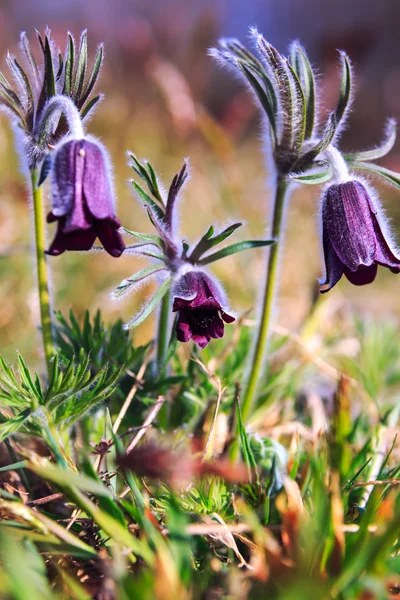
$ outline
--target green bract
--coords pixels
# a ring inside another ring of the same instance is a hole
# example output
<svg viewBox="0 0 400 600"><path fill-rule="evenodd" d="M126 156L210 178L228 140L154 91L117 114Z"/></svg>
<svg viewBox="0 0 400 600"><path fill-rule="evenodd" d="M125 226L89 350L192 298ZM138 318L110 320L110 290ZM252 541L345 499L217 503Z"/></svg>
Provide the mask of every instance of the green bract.
<svg viewBox="0 0 400 600"><path fill-rule="evenodd" d="M46 30L44 38L37 32L38 41L43 57L42 62L38 64L35 59L25 32L21 33L20 44L22 53L27 67L26 71L12 54L7 54L7 63L14 81L10 84L4 75L0 72L0 103L11 115L24 135L24 142L29 168L34 168L49 154L49 146L53 146L68 130L65 120L59 117L58 123L50 134L43 136L43 129L46 125L42 119L47 102L56 95L63 95L71 99L79 111L82 119L88 115L101 98L101 94L91 97L98 78L103 58L103 44L99 45L91 70L88 70L87 39L86 29L82 32L78 48L69 32L64 56L55 46L50 35L50 31Z"/></svg>

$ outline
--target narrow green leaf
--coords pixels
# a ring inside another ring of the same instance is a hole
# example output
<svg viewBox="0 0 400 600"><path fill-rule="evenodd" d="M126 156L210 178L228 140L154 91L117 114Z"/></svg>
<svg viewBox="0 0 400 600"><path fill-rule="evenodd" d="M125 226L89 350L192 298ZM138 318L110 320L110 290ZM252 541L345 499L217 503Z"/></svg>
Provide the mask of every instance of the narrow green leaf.
<svg viewBox="0 0 400 600"><path fill-rule="evenodd" d="M248 472L249 480L251 484L253 478L253 474L256 474L257 482L258 484L259 480L259 476L258 471L257 464L250 446L247 435L242 418L240 406L239 401L236 401L236 408L237 430L239 434L239 438L241 443L241 449L244 461L246 465Z"/></svg>
<svg viewBox="0 0 400 600"><path fill-rule="evenodd" d="M136 327L142 323L151 313L162 299L166 295L170 288L172 283L172 277L170 277L163 282L163 283L148 303L126 324L126 328L131 328Z"/></svg>
<svg viewBox="0 0 400 600"><path fill-rule="evenodd" d="M213 237L214 228L210 227L209 229L196 246L193 250L189 258L190 262L197 262L201 255L210 250L217 245L221 243L235 232L238 228L242 226L242 223L236 223L229 226L221 232Z"/></svg>
<svg viewBox="0 0 400 600"><path fill-rule="evenodd" d="M93 67L90 75L83 91L82 97L79 100L80 106L83 106L86 101L89 97L96 83L101 67L103 60L104 51L103 44L100 44L97 51L94 61Z"/></svg>
<svg viewBox="0 0 400 600"><path fill-rule="evenodd" d="M25 128L26 126L26 120L24 115L22 111L15 102L11 100L8 94L0 83L1 88L0 91L0 103L8 109L12 113L16 116L21 123L22 127Z"/></svg>
<svg viewBox="0 0 400 600"><path fill-rule="evenodd" d="M50 98L56 94L55 78L53 61L50 43L49 38L46 34L45 39L44 49L45 67L44 81L46 88L46 96L48 100Z"/></svg>
<svg viewBox="0 0 400 600"><path fill-rule="evenodd" d="M52 164L52 159L50 155L47 155L44 160L41 167L40 171L40 175L37 186L39 187L44 183L48 176L51 170Z"/></svg>
<svg viewBox="0 0 400 600"><path fill-rule="evenodd" d="M30 394L36 398L39 404L42 404L43 400L42 396L38 392L34 384L30 374L29 370L24 361L21 355L18 355L17 361L22 384L30 393Z"/></svg>
<svg viewBox="0 0 400 600"><path fill-rule="evenodd" d="M277 141L276 120L276 116L274 106L271 100L270 94L262 86L257 78L246 64L239 62L240 67L250 84L257 96L261 104L267 115L270 128L273 146L275 146Z"/></svg>
<svg viewBox="0 0 400 600"><path fill-rule="evenodd" d="M315 185L324 183L330 180L333 174L331 165L327 162L326 165L320 169L316 169L308 172L302 173L293 173L289 175L290 180L302 184Z"/></svg>
<svg viewBox="0 0 400 600"><path fill-rule="evenodd" d="M157 177L153 167L152 166L149 162L146 162L146 164L150 179L151 183L151 192L157 199L160 203L160 204L164 205L164 200L160 192Z"/></svg>
<svg viewBox="0 0 400 600"><path fill-rule="evenodd" d="M93 109L98 102L103 99L103 95L99 94L91 99L80 111L81 117L82 120L86 118L87 116Z"/></svg>
<svg viewBox="0 0 400 600"><path fill-rule="evenodd" d="M30 416L31 412L30 408L20 413L16 416L8 419L4 422L0 424L0 442L4 441L8 436L20 430L24 425L26 421Z"/></svg>
<svg viewBox="0 0 400 600"><path fill-rule="evenodd" d="M19 109L23 108L18 96L13 89L11 85L6 78L3 73L0 72L0 79L1 93L6 96L7 100L13 104Z"/></svg>
<svg viewBox="0 0 400 600"><path fill-rule="evenodd" d="M342 73L340 89L339 98L337 106L335 113L336 120L337 126L344 116L346 112L349 107L351 99L352 81L352 72L350 62L348 57L345 52L339 51L342 68Z"/></svg>
<svg viewBox="0 0 400 600"><path fill-rule="evenodd" d="M332 112L329 116L320 139L318 143L310 150L305 153L294 165L293 170L308 170L313 161L329 147L333 140L335 135L337 126L336 115Z"/></svg>
<svg viewBox="0 0 400 600"><path fill-rule="evenodd" d="M276 242L273 240L247 240L230 245L210 255L205 257L198 262L198 264L203 265L209 264L216 261L233 254L249 249L268 246Z"/></svg>
<svg viewBox="0 0 400 600"><path fill-rule="evenodd" d="M24 460L2 467L0 467L0 472L4 472L12 470L16 470L26 468L27 464L28 466L28 461Z"/></svg>
<svg viewBox="0 0 400 600"><path fill-rule="evenodd" d="M136 285L144 281L144 280L158 272L165 270L165 267L161 265L154 265L140 270L130 277L126 279L124 279L112 293L111 296L114 299L118 299L124 295L132 289Z"/></svg>
<svg viewBox="0 0 400 600"><path fill-rule="evenodd" d="M21 66L16 59L16 58L11 55L7 56L7 62L10 69L14 74L15 78L20 82L20 86L24 92L26 96L27 102L27 110L32 113L34 106L34 97L32 89L28 78L25 72Z"/></svg>
<svg viewBox="0 0 400 600"><path fill-rule="evenodd" d="M153 554L144 539L143 540L135 538L128 530L127 527L123 527L119 522L99 508L84 495L77 491L73 495L75 501L82 510L91 517L100 528L116 543L123 547L129 548L133 552L143 558L149 565L153 565Z"/></svg>
<svg viewBox="0 0 400 600"><path fill-rule="evenodd" d="M287 62L288 69L291 76L291 84L292 82L294 100L293 107L294 117L293 138L293 147L298 150L301 148L305 137L306 125L306 103L304 93L299 78L297 74L288 61Z"/></svg>
<svg viewBox="0 0 400 600"><path fill-rule="evenodd" d="M70 96L72 91L72 84L73 72L75 57L75 47L74 40L71 34L68 31L68 39L66 52L64 72L65 73L64 78L63 95Z"/></svg>
<svg viewBox="0 0 400 600"><path fill-rule="evenodd" d="M293 117L295 102L296 100L293 95L292 76L288 68L286 61L279 52L260 35L258 33L256 37L258 47L268 64L272 72L275 79L275 83L274 87L279 91L279 98L280 104L277 110L283 111L284 115L282 122L282 129L278 134L278 142L284 147L290 147L292 143L293 127Z"/></svg>
<svg viewBox="0 0 400 600"><path fill-rule="evenodd" d="M39 69L35 59L32 53L29 41L27 37L26 32L22 32L20 38L21 47L26 57L28 63L35 83L35 87L38 92L40 88L40 78Z"/></svg>
<svg viewBox="0 0 400 600"><path fill-rule="evenodd" d="M140 232L133 231L125 228L123 228L126 233L136 238L148 243L154 244L162 248L162 241L160 237L153 234L147 234Z"/></svg>
<svg viewBox="0 0 400 600"><path fill-rule="evenodd" d="M71 487L75 487L80 490L98 496L103 496L112 498L112 493L104 484L70 469L61 468L45 460L42 464L28 463L27 468L35 473L40 477L55 484L62 490L67 490Z"/></svg>
<svg viewBox="0 0 400 600"><path fill-rule="evenodd" d="M141 187L141 186L134 181L131 181L132 185L142 201L150 211L151 215L156 219L162 223L165 217L165 214L163 210Z"/></svg>
<svg viewBox="0 0 400 600"><path fill-rule="evenodd" d="M130 253L157 259L161 261L165 264L166 260L164 255L160 252L158 246L152 243L135 243L137 244L128 245L125 250L126 254Z"/></svg>
<svg viewBox="0 0 400 600"><path fill-rule="evenodd" d="M347 161L348 166L353 169L358 170L364 170L372 173L381 177L388 182L396 187L400 187L400 174L383 167L370 163L361 162L355 161Z"/></svg>
<svg viewBox="0 0 400 600"><path fill-rule="evenodd" d="M60 425L64 428L69 428L83 416L99 404L108 398L115 391L117 383L121 375L122 368L116 370L107 376L108 367L106 366L98 373L95 380L85 389L84 393L80 394L76 397L71 397L68 401L56 406L53 411L53 418L55 425Z"/></svg>
<svg viewBox="0 0 400 600"><path fill-rule="evenodd" d="M163 213L165 212L165 203L163 198L160 192L157 177L153 168L151 164L145 161L145 167L134 154L130 153L129 155L132 160L133 164L131 165L136 174L145 182L150 192L155 199L157 204L161 205Z"/></svg>
<svg viewBox="0 0 400 600"><path fill-rule="evenodd" d="M394 119L390 119L387 124L386 128L385 139L378 147L370 150L344 154L343 156L346 161L359 161L359 162L379 159L387 155L391 151L395 144L397 135L397 124Z"/></svg>
<svg viewBox="0 0 400 600"><path fill-rule="evenodd" d="M57 83L60 79L63 72L63 57L61 53L59 52L58 56L59 60L59 65L58 70L56 76L56 81Z"/></svg>
<svg viewBox="0 0 400 600"><path fill-rule="evenodd" d="M296 42L293 45L293 51L292 60L295 66L304 94L306 109L306 118L305 139L312 137L314 127L315 119L316 97L314 73L309 60L305 51L301 45Z"/></svg>
<svg viewBox="0 0 400 600"><path fill-rule="evenodd" d="M84 30L81 35L77 58L77 63L75 76L73 88L73 98L78 102L82 93L86 71L87 65L87 30Z"/></svg>

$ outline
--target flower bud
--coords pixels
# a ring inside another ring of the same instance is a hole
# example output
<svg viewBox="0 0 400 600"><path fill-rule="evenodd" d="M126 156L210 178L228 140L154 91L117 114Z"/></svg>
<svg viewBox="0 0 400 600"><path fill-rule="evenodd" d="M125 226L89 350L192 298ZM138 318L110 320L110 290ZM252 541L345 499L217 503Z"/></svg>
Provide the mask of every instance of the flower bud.
<svg viewBox="0 0 400 600"><path fill-rule="evenodd" d="M327 286L322 292L329 291L340 279L343 274L355 285L362 285L370 283L375 279L378 265L386 266L394 273L400 272L400 258L391 247L391 236L381 208L374 201L366 187L360 181L353 180L347 182L329 186L324 194L322 208L323 245L326 267L326 278L320 285Z"/></svg>
<svg viewBox="0 0 400 600"><path fill-rule="evenodd" d="M114 213L114 200L107 158L103 149L99 143L91 138L72 139L60 144L55 154L52 171L52 210L47 217L48 223L58 221L58 229L54 240L47 254L56 256L67 250L87 250L91 249L97 237L103 245L105 250L114 257L119 257L125 248L125 244L119 231L120 223Z"/></svg>
<svg viewBox="0 0 400 600"><path fill-rule="evenodd" d="M212 338L221 338L224 334L224 323L232 323L236 318L226 313L226 302L223 291L217 281L200 270L191 270L182 275L176 283L173 296L173 311L179 313L176 329L177 339L182 342L187 342L191 339L201 348L205 347Z"/></svg>

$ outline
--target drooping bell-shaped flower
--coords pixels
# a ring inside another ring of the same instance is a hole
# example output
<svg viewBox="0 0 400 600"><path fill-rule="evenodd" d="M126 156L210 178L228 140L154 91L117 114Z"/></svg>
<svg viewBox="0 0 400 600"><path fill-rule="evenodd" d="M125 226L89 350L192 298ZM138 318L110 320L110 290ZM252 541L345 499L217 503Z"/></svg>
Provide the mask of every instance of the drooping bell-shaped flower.
<svg viewBox="0 0 400 600"><path fill-rule="evenodd" d="M394 273L400 273L400 256L392 247L391 236L383 213L376 201L364 184L356 180L351 180L345 182L329 186L325 192L322 204L322 217L323 245L326 268L326 276L324 281L320 281L322 286L327 286L321 292L327 292L339 281L343 274L355 285L362 285L370 283L376 278L378 264L388 268Z"/></svg>
<svg viewBox="0 0 400 600"><path fill-rule="evenodd" d="M179 278L173 291L173 311L179 313L176 329L177 340L181 342L187 342L191 339L201 348L205 347L212 338L221 338L224 334L224 323L232 323L236 318L226 312L227 308L225 295L218 282L202 271L198 270L189 270Z"/></svg>
<svg viewBox="0 0 400 600"><path fill-rule="evenodd" d="M47 218L48 222L58 221L57 233L47 254L56 256L67 250L90 250L97 237L112 257L119 257L126 247L119 231L121 225L114 212L114 199L107 155L98 141L88 137L80 139L70 139L60 145L55 153L52 170L52 209Z"/></svg>

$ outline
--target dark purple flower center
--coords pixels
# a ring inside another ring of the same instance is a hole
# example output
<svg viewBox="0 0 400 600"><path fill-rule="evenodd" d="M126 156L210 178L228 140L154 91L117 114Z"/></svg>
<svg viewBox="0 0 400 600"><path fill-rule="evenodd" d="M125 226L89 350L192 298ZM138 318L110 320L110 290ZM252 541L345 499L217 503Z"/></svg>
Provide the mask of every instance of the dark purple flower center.
<svg viewBox="0 0 400 600"><path fill-rule="evenodd" d="M215 318L218 314L217 311L203 310L198 308L190 310L190 318L193 329L194 329L200 333L205 333L214 322Z"/></svg>

